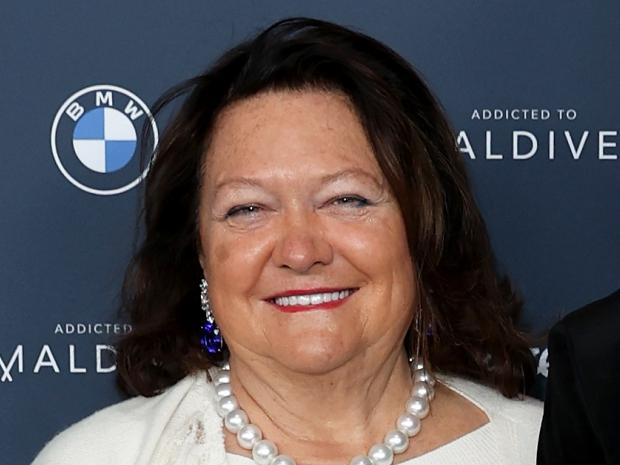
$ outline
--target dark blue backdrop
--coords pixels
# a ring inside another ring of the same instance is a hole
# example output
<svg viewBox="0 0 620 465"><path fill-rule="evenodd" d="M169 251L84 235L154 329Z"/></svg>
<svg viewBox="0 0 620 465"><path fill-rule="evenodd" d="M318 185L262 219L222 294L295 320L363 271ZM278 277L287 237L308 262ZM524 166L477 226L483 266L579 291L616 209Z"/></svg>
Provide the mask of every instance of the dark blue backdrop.
<svg viewBox="0 0 620 465"><path fill-rule="evenodd" d="M1 114L0 265L0 374L0 456L4 463L26 464L53 434L97 409L121 399L114 388L113 356L105 346L122 327L114 327L118 288L131 251L137 203L137 188L115 195L98 195L79 189L63 175L52 154L52 140L71 175L102 190L116 188L131 181L125 172L95 175L82 168L71 151L72 133L66 114L54 135L51 130L57 111L74 93L94 85L117 85L149 104L167 87L200 71L223 51L256 30L284 16L305 15L327 19L358 28L393 47L421 71L448 111L468 163L478 199L485 215L499 261L520 288L526 300L524 326L540 332L569 311L620 287L620 232L619 89L620 3L615 0L530 2L434 1L263 1L240 0L224 2L76 2L3 5L0 15L0 108ZM549 110L549 118L528 119L528 112L514 112L520 119L483 120L485 109ZM122 93L113 94L115 109L124 113L130 97ZM85 111L94 108L95 93L82 101Z"/></svg>

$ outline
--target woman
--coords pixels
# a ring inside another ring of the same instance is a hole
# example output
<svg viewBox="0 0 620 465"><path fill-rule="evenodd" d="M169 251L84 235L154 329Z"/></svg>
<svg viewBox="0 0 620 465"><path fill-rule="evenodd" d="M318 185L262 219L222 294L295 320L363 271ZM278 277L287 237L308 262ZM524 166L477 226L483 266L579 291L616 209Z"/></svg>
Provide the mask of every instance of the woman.
<svg viewBox="0 0 620 465"><path fill-rule="evenodd" d="M520 307L508 280L497 274L484 223L476 206L451 131L436 101L410 66L390 49L365 35L322 21L295 17L277 23L223 55L209 71L169 91L155 107L159 110L181 94L190 93L160 142L145 185L145 239L126 275L124 303L135 330L118 344L118 373L122 387L136 397L96 413L56 437L35 460L36 465L60 463L171 464L322 464L533 463L542 405L529 398L517 399L531 375L532 365L527 343L512 325Z"/></svg>

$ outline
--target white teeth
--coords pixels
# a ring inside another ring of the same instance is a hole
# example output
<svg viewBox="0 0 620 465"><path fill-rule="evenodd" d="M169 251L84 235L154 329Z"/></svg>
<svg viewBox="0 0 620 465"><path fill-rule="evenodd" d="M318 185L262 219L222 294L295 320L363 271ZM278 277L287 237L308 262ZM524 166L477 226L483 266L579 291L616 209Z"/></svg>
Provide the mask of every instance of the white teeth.
<svg viewBox="0 0 620 465"><path fill-rule="evenodd" d="M280 297L274 299L276 304L280 306L299 305L315 305L327 302L343 299L351 294L352 290L343 290L330 293L319 293L315 294Z"/></svg>

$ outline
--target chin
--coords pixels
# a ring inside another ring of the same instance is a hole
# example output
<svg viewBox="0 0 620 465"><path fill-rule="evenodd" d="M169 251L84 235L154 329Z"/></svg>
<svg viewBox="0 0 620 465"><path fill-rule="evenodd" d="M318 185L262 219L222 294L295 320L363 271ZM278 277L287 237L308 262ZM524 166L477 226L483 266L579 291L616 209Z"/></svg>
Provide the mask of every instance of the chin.
<svg viewBox="0 0 620 465"><path fill-rule="evenodd" d="M353 357L355 351L343 345L343 341L341 337L334 337L332 334L331 337L308 337L300 338L285 347L274 357L283 365L292 371L299 373L318 375L327 373L336 369L344 364Z"/></svg>

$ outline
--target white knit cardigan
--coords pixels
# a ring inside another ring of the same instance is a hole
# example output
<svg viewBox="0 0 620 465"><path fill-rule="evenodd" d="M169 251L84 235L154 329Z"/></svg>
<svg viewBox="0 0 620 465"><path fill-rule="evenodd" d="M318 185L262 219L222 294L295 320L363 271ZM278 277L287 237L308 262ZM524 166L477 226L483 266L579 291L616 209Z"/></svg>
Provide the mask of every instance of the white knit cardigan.
<svg viewBox="0 0 620 465"><path fill-rule="evenodd" d="M204 372L198 372L184 378L161 394L150 398L136 397L105 408L78 422L54 437L37 456L31 465L252 465L252 459L225 452L222 421L215 411L215 390ZM454 465L534 465L537 441L542 415L542 402L533 399L509 400L490 388L459 378L440 375L439 380L474 403L488 415L489 423L445 445L418 457L403 462L398 465L425 465L435 463Z"/></svg>

